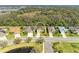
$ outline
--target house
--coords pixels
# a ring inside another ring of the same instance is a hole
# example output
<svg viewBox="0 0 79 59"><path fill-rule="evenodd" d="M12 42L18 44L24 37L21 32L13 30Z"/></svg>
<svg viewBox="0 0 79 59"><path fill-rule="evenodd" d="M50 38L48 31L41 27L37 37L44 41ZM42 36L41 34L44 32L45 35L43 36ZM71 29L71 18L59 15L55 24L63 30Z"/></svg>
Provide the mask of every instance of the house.
<svg viewBox="0 0 79 59"><path fill-rule="evenodd" d="M40 37L42 31L46 29L45 28L44 26L37 26L36 29L37 29L37 33L36 37Z"/></svg>
<svg viewBox="0 0 79 59"><path fill-rule="evenodd" d="M6 33L1 27L0 30L0 40L5 41L7 41L6 34Z"/></svg>
<svg viewBox="0 0 79 59"><path fill-rule="evenodd" d="M60 26L58 27L60 31L62 36L64 37L62 38L67 38L65 32L67 32L67 29L64 28L66 27Z"/></svg>
<svg viewBox="0 0 79 59"><path fill-rule="evenodd" d="M76 27L71 26L70 28L69 26L69 31L70 29L73 33L77 33L76 29L77 31Z"/></svg>
<svg viewBox="0 0 79 59"><path fill-rule="evenodd" d="M20 34L21 30L20 27L11 27L9 28L10 32L14 33L15 38L20 38L21 37Z"/></svg>
<svg viewBox="0 0 79 59"><path fill-rule="evenodd" d="M25 28L25 32L29 32L28 33L27 37L33 37L33 32L31 28L31 26L26 26Z"/></svg>
<svg viewBox="0 0 79 59"><path fill-rule="evenodd" d="M79 26L77 26L75 30L76 30L76 31L79 36Z"/></svg>
<svg viewBox="0 0 79 59"><path fill-rule="evenodd" d="M48 27L49 37L53 37L53 32L55 32L55 28L51 26Z"/></svg>

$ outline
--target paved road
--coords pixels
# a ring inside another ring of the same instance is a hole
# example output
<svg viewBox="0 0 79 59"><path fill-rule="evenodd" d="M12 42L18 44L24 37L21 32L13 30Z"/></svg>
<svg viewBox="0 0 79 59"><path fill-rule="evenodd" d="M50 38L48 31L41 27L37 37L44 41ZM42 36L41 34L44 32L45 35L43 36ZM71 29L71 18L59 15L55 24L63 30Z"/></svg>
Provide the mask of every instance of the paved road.
<svg viewBox="0 0 79 59"><path fill-rule="evenodd" d="M44 52L47 53L53 53L52 45L51 42L44 42Z"/></svg>
<svg viewBox="0 0 79 59"><path fill-rule="evenodd" d="M49 42L56 41L79 41L79 37L73 37L63 38L61 37L51 38L47 37L49 38L45 38L45 41L51 41Z"/></svg>

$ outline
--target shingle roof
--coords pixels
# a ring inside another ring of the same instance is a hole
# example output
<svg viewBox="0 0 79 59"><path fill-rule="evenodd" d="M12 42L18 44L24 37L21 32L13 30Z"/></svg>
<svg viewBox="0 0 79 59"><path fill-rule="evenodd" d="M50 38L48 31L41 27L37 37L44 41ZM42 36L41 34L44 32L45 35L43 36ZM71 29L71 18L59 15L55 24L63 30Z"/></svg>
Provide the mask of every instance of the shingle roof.
<svg viewBox="0 0 79 59"><path fill-rule="evenodd" d="M20 31L20 27L10 27L10 32L19 33L20 33L21 29Z"/></svg>

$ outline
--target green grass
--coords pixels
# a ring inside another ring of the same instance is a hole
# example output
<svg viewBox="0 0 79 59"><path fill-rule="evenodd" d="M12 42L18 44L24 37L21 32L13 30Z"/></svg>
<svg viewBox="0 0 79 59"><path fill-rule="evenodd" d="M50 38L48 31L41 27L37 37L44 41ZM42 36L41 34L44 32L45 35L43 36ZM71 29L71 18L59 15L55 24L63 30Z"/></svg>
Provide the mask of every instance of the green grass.
<svg viewBox="0 0 79 59"><path fill-rule="evenodd" d="M65 53L79 53L79 42L53 42L53 46L52 47L54 51L54 52Z"/></svg>
<svg viewBox="0 0 79 59"><path fill-rule="evenodd" d="M53 33L53 36L57 37L61 37L62 36L61 33L60 33L56 32L58 33Z"/></svg>
<svg viewBox="0 0 79 59"><path fill-rule="evenodd" d="M9 39L10 40L15 38L13 33L8 33L7 37L6 35L7 39Z"/></svg>
<svg viewBox="0 0 79 59"><path fill-rule="evenodd" d="M42 36L49 36L48 30L46 26L40 34Z"/></svg>
<svg viewBox="0 0 79 59"><path fill-rule="evenodd" d="M40 32L41 36L48 36L50 34L46 32L41 32L41 34Z"/></svg>
<svg viewBox="0 0 79 59"><path fill-rule="evenodd" d="M26 37L27 35L27 33L26 32L22 32L20 33L21 37Z"/></svg>
<svg viewBox="0 0 79 59"><path fill-rule="evenodd" d="M36 36L37 34L37 32L33 32L33 36Z"/></svg>
<svg viewBox="0 0 79 59"><path fill-rule="evenodd" d="M26 48L29 47L33 47L36 51L37 53L41 53L43 50L43 44L34 43L30 43L22 42L20 44L16 44L8 46L7 46L4 48L0 49L0 52L4 53L11 50L19 48L26 47Z"/></svg>
<svg viewBox="0 0 79 59"><path fill-rule="evenodd" d="M78 35L74 33L66 33L66 36L70 37L74 36L75 37L79 37L79 35Z"/></svg>

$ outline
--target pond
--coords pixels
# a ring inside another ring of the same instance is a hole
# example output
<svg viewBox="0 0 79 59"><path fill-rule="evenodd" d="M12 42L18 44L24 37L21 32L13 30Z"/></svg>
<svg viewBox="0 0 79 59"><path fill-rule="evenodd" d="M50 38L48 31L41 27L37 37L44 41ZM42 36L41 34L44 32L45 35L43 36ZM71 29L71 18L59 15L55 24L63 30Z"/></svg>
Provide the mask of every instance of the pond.
<svg viewBox="0 0 79 59"><path fill-rule="evenodd" d="M35 49L32 47L25 47L21 48L18 48L11 50L5 53L36 53Z"/></svg>

